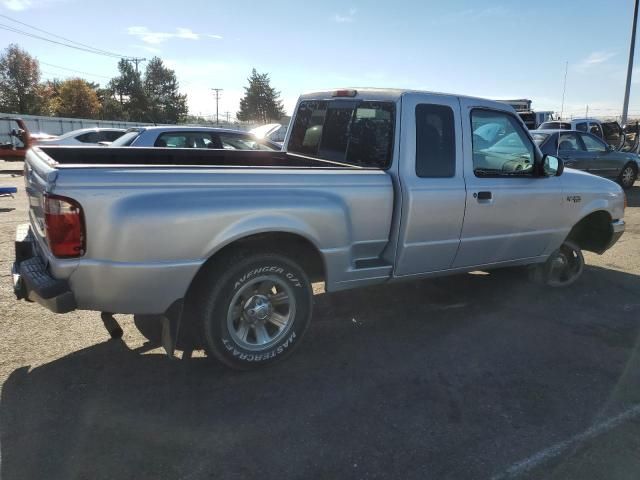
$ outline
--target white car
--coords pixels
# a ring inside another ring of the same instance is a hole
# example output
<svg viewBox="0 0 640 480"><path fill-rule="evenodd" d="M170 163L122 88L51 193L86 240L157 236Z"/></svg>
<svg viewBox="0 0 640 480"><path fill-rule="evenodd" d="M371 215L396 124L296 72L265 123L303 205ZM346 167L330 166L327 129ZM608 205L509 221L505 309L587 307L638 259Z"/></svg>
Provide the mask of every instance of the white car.
<svg viewBox="0 0 640 480"><path fill-rule="evenodd" d="M87 128L71 131L49 139L44 139L38 140L34 143L41 146L50 146L57 145L78 146L97 145L103 143L110 143L122 136L126 130L114 128Z"/></svg>

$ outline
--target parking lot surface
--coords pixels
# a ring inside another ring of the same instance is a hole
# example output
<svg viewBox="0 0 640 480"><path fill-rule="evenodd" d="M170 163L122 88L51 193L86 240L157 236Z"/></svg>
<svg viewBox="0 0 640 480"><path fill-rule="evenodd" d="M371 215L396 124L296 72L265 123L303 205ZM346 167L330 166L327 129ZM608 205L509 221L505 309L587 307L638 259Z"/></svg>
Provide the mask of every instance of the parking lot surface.
<svg viewBox="0 0 640 480"><path fill-rule="evenodd" d="M317 293L313 323L297 352L284 362L267 369L246 373L231 372L199 352L189 360L170 360L157 348L148 349L129 316L117 316L125 331L123 340L111 340L95 311L55 315L34 304L14 301L10 274L15 226L28 218L21 176L0 175L2 185L20 187L17 198L0 198L0 329L2 341L0 348L0 469L1 479L100 479L104 478L171 479L325 478L480 479L484 478L631 479L640 475L640 182L628 193L627 232L613 249L602 256L586 254L588 268L576 285L564 290L547 289L530 283L521 271L498 271L335 293Z"/></svg>

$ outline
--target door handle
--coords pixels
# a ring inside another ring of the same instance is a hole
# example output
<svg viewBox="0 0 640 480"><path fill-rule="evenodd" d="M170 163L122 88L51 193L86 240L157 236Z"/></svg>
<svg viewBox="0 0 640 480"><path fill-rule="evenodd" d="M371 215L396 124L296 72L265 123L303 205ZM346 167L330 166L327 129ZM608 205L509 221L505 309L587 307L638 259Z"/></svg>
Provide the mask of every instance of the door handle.
<svg viewBox="0 0 640 480"><path fill-rule="evenodd" d="M482 192L474 193L473 195L475 199L476 197L478 201L483 200L491 200L492 198L492 192L488 191L480 191Z"/></svg>

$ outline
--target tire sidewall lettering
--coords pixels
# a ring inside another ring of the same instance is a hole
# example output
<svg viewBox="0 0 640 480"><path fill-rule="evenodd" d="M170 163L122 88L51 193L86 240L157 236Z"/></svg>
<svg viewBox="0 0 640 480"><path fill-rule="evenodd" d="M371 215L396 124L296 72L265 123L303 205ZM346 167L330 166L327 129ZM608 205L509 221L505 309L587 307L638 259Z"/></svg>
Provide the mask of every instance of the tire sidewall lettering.
<svg viewBox="0 0 640 480"><path fill-rule="evenodd" d="M294 287L303 288L303 285L299 278L293 273L280 266L270 265L272 266L267 266L255 268L244 274L234 282L233 291L239 289L243 284L259 275L271 274L275 274L285 277Z"/></svg>
<svg viewBox="0 0 640 480"><path fill-rule="evenodd" d="M235 357L242 361L253 362L258 362L272 359L279 355L283 354L290 346L292 346L297 337L296 333L292 332L285 342L281 344L276 348L268 352L258 353L248 352L239 350L234 346L233 342L225 338L222 339L223 344L225 349Z"/></svg>

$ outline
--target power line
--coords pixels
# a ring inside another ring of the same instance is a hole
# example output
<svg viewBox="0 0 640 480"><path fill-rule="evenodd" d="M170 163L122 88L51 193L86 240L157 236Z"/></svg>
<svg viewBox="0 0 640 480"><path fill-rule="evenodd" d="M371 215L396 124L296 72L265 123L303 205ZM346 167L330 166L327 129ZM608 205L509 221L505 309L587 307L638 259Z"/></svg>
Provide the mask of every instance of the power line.
<svg viewBox="0 0 640 480"><path fill-rule="evenodd" d="M97 53L103 54L111 56L122 57L127 57L127 56L94 47L90 45L84 44L56 34L15 19L3 14L0 14L0 18L1 17L45 34L65 41L94 51Z"/></svg>
<svg viewBox="0 0 640 480"><path fill-rule="evenodd" d="M112 58L123 58L127 59L131 57L122 56L117 54L106 53L99 50L87 48L66 43L54 40L34 34L30 32L26 32L8 25L0 24L0 29L1 29L16 33L51 43L86 52L106 56Z"/></svg>
<svg viewBox="0 0 640 480"><path fill-rule="evenodd" d="M96 77L111 79L112 77L96 74L91 73L77 70L66 67L63 67L58 65L52 64L39 60L38 60L40 64L47 65L47 66L56 68L80 74Z"/></svg>

